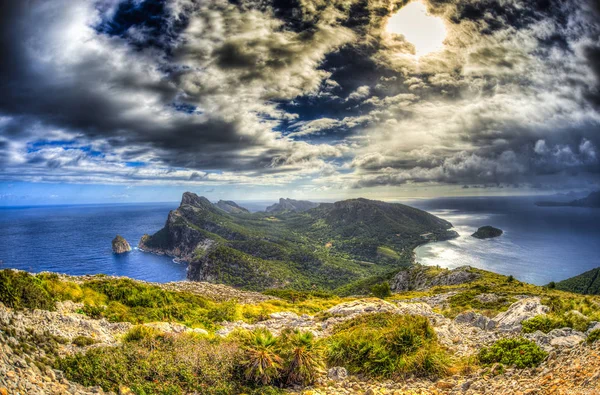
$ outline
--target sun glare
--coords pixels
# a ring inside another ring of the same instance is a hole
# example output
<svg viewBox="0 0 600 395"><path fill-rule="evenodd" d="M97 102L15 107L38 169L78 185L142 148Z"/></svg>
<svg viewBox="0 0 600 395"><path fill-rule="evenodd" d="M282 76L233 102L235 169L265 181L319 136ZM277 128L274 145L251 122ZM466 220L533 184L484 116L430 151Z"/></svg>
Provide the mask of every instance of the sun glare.
<svg viewBox="0 0 600 395"><path fill-rule="evenodd" d="M447 33L445 25L442 19L438 17L430 15L424 3L420 1L413 1L405 6L390 18L386 28L387 32L405 36L406 40L415 46L415 55L418 57L443 49L443 43Z"/></svg>

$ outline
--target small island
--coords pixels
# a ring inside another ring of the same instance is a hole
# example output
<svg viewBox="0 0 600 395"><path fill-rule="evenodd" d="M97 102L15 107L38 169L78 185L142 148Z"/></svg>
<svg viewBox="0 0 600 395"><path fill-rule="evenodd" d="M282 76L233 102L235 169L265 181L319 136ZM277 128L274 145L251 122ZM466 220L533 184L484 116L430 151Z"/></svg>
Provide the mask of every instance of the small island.
<svg viewBox="0 0 600 395"><path fill-rule="evenodd" d="M503 231L500 229L490 226L485 226L478 228L478 230L470 236L480 239L485 239L498 237L502 235Z"/></svg>
<svg viewBox="0 0 600 395"><path fill-rule="evenodd" d="M119 235L117 235L112 241L112 249L115 254L120 254L131 251L131 247L129 243L128 243L126 239Z"/></svg>

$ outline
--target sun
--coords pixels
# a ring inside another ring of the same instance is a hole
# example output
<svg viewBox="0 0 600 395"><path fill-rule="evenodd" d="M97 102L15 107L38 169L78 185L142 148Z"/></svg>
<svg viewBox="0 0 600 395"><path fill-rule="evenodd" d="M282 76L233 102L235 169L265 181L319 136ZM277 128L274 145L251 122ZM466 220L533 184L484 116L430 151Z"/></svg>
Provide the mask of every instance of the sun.
<svg viewBox="0 0 600 395"><path fill-rule="evenodd" d="M410 3L402 8L387 21L386 32L401 35L415 47L415 55L418 57L434 52L442 50L444 46L444 41L447 34L444 22L441 18L431 15L427 12L427 8L423 2L419 0Z"/></svg>

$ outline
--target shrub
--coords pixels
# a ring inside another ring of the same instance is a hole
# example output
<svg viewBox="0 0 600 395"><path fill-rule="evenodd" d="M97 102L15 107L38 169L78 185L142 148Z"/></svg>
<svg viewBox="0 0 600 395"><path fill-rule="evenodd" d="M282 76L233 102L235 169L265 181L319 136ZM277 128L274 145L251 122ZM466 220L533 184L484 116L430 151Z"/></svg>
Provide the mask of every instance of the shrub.
<svg viewBox="0 0 600 395"><path fill-rule="evenodd" d="M563 321L556 318L545 315L539 315L532 318L526 320L522 322L522 331L525 333L532 333L538 330L547 333L556 328L562 327Z"/></svg>
<svg viewBox="0 0 600 395"><path fill-rule="evenodd" d="M510 275L508 276L506 281L509 283L515 282L514 281L514 276L512 275Z"/></svg>
<svg viewBox="0 0 600 395"><path fill-rule="evenodd" d="M403 374L430 375L440 375L446 373L448 365L448 357L438 344L435 333L426 318L421 316L398 315L391 313L376 313L355 318L347 321L334 328L334 333L327 341L327 355L329 363L333 365L345 366L351 373L361 373L376 377L390 377Z"/></svg>
<svg viewBox="0 0 600 395"><path fill-rule="evenodd" d="M600 340L600 329L597 329L590 332L587 337L587 343L589 343L590 344L595 342L596 341Z"/></svg>
<svg viewBox="0 0 600 395"><path fill-rule="evenodd" d="M54 301L50 294L46 291L42 285L42 281L29 273L11 270L0 270L0 302L11 308L20 309L28 308L32 309L55 310L55 305Z"/></svg>
<svg viewBox="0 0 600 395"><path fill-rule="evenodd" d="M555 289L556 287L556 283L553 281L551 281L548 285L547 287L550 289Z"/></svg>
<svg viewBox="0 0 600 395"><path fill-rule="evenodd" d="M94 339L89 337L83 336L77 336L72 340L72 344L73 344L80 347L90 346L89 345L95 344L98 342Z"/></svg>
<svg viewBox="0 0 600 395"><path fill-rule="evenodd" d="M246 392L237 368L240 352L236 344L180 334L153 338L146 341L126 342L116 347L101 347L91 348L86 352L62 357L56 361L55 368L62 370L68 379L86 386L100 386L106 391L119 392L119 385L130 387L135 394L174 394L197 393L212 395L223 395Z"/></svg>
<svg viewBox="0 0 600 395"><path fill-rule="evenodd" d="M85 303L81 311L84 314L91 318L97 319L101 318L103 313L105 309L105 307L92 305Z"/></svg>
<svg viewBox="0 0 600 395"><path fill-rule="evenodd" d="M123 337L123 341L128 342L134 342L155 337L161 333L160 331L154 328L147 326L141 325L137 325L130 329Z"/></svg>
<svg viewBox="0 0 600 395"><path fill-rule="evenodd" d="M238 311L239 310L237 302L232 300L230 301L224 302L217 306L209 310L207 314L208 319L214 322L219 323L226 321L232 322L237 320L240 315Z"/></svg>
<svg viewBox="0 0 600 395"><path fill-rule="evenodd" d="M323 354L322 348L318 342L314 339L314 335L310 332L303 332L296 331L292 332L284 332L281 339L282 351L282 356L285 362L284 365L283 374L286 378L286 384L297 384L308 385L313 383L317 377L324 369Z"/></svg>
<svg viewBox="0 0 600 395"><path fill-rule="evenodd" d="M535 342L522 338L516 338L512 339L501 339L497 341L490 347L485 347L481 349L478 356L479 360L482 364L488 364L499 363L508 366L513 366L521 369L529 367L534 367L540 364L546 358L547 353L540 348Z"/></svg>
<svg viewBox="0 0 600 395"><path fill-rule="evenodd" d="M379 284L374 285L371 289L371 292L374 296L378 298L383 299L392 295L391 289L389 283L386 281Z"/></svg>
<svg viewBox="0 0 600 395"><path fill-rule="evenodd" d="M244 357L241 362L246 379L253 382L267 385L276 381L280 378L282 367L283 369L283 360L278 353L278 339L267 330L263 329L258 329L245 335L243 339L243 347Z"/></svg>
<svg viewBox="0 0 600 395"><path fill-rule="evenodd" d="M547 333L554 329L568 327L580 331L585 331L590 321L589 319L577 313L569 312L561 315L539 315L524 321L522 323L524 333L532 333L538 330Z"/></svg>

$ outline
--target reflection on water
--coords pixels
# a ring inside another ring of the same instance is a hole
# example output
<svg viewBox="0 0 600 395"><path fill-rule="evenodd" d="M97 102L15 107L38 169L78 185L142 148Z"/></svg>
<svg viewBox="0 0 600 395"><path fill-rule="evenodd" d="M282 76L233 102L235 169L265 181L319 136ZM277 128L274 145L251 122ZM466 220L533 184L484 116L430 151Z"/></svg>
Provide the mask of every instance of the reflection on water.
<svg viewBox="0 0 600 395"><path fill-rule="evenodd" d="M427 244L416 248L417 261L426 265L438 265L442 267L451 268L468 265L508 275L512 274L518 279L540 285L570 277L600 266L600 229L597 225L600 220L600 210L565 207L537 207L533 204L535 198L457 198L408 202L410 204L426 210L451 222L460 236L453 240ZM492 225L502 229L505 233L497 238L482 240L471 237L478 227L485 225Z"/></svg>

